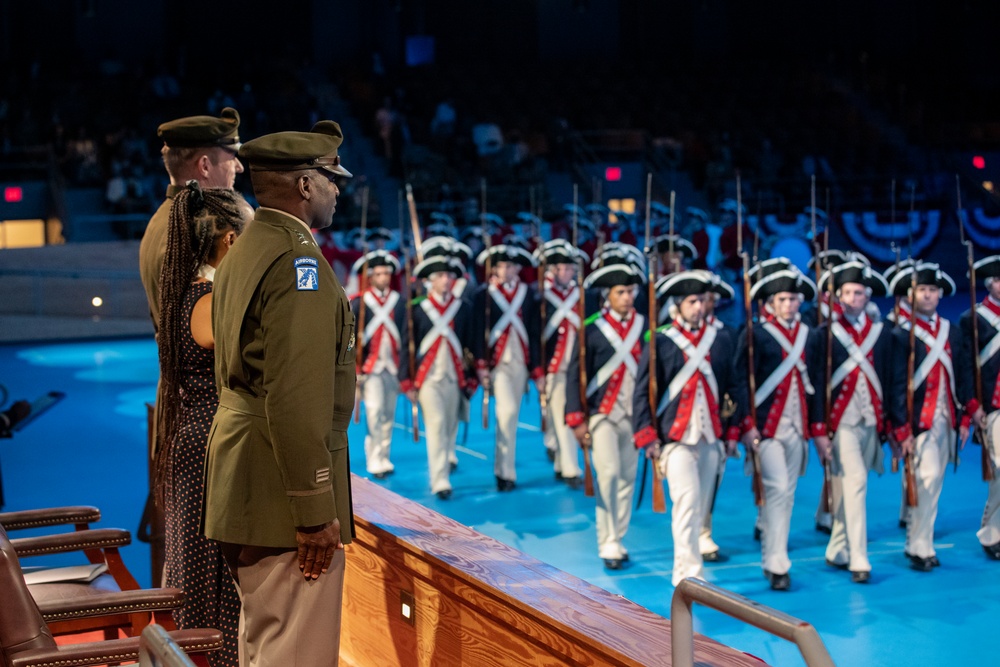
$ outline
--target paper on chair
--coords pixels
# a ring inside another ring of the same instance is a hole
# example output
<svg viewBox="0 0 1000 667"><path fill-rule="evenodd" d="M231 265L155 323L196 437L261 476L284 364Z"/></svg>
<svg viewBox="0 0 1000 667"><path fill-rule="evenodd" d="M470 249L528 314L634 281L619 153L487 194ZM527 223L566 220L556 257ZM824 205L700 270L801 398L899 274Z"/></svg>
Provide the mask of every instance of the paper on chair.
<svg viewBox="0 0 1000 667"><path fill-rule="evenodd" d="M49 568L26 572L23 577L28 585L37 584L67 582L89 583L107 571L109 567L104 563L55 568Z"/></svg>

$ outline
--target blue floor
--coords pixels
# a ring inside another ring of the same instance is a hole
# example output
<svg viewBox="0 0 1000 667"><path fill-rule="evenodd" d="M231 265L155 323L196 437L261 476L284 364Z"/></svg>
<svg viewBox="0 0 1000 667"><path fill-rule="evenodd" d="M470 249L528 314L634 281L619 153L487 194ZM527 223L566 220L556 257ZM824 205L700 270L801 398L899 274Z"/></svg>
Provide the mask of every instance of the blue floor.
<svg viewBox="0 0 1000 667"><path fill-rule="evenodd" d="M991 664L992 647L986 648L1000 614L1000 563L987 562L975 537L987 488L979 478L978 449L969 448L957 473L947 473L935 539L942 566L929 575L908 570L902 554L904 534L897 526L899 478L893 475L871 478L869 497L869 536L874 578L868 587L850 584L848 573L830 570L824 563L825 536L813 530L813 516L822 476L814 461L799 485L791 535L793 592L772 593L761 574L759 548L751 537L755 508L739 462L731 460L715 509L715 538L730 560L708 567L708 580L815 624L838 665L936 665ZM145 402L153 400L157 370L155 346L150 339L0 347L0 383L8 388L12 398L34 398L52 389L66 392L67 398L10 440L0 440L0 454L7 510L66 504L95 504L104 510L103 525L135 529L145 500L146 452ZM398 473L384 482L387 487L523 551L665 616L669 615L671 552L669 516L653 515L647 502L635 513L627 540L632 562L620 572L607 572L597 558L592 500L553 481L539 433L537 400L525 400L518 454L518 489L505 495L495 492L492 469L493 434L481 429L478 400L474 400L467 441L459 449L460 468L453 476L455 492L450 501L438 501L428 490L425 447L414 443L403 423L409 410L401 400L392 457ZM696 610L696 630L777 665L804 665L793 646L706 609ZM148 548L137 543L123 551L127 563L142 583L149 581ZM350 434L353 471L364 476L363 427L352 424Z"/></svg>

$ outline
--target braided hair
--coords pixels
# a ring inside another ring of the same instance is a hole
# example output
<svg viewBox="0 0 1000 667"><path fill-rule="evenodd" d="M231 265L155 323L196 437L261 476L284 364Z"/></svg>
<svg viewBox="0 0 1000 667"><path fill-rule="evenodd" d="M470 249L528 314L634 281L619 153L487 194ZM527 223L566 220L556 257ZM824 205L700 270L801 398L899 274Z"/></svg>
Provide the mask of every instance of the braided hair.
<svg viewBox="0 0 1000 667"><path fill-rule="evenodd" d="M160 312L158 342L162 404L159 410L157 429L159 442L155 465L155 486L157 499L161 506L169 481L170 453L178 428L181 404L182 375L180 351L184 333L183 298L198 274L199 268L210 261L214 253L216 240L230 231L240 234L244 226L244 208L246 204L241 195L230 189L215 188L203 190L197 181L191 180L174 199L169 214L167 242L159 285Z"/></svg>

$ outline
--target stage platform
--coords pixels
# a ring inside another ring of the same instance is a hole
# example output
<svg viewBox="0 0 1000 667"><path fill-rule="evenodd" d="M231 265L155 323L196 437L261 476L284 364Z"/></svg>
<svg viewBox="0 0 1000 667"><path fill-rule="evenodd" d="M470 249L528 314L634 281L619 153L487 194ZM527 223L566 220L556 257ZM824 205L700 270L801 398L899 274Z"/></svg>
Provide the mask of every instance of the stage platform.
<svg viewBox="0 0 1000 667"><path fill-rule="evenodd" d="M969 448L957 472L947 472L937 524L936 545L943 566L928 574L911 571L902 554L904 534L898 527L899 476L871 477L869 500L869 536L873 575L871 585L850 584L849 575L824 565L825 536L813 530L813 517L821 482L820 468L813 460L798 489L790 543L792 592L771 592L761 572L759 546L752 538L755 507L740 461L730 461L716 507L715 537L728 561L707 566L707 580L815 624L837 665L982 664L1000 607L1000 563L987 561L975 537L987 488L979 479L978 448ZM0 440L0 454L7 510L66 504L94 504L104 511L103 525L136 529L146 495L145 403L153 400L157 372L156 351L151 337L72 343L0 346L0 381L14 398L34 398L53 389L66 392L67 398L10 440ZM482 430L476 397L466 440L458 447L459 467L452 479L456 491L448 502L435 499L428 486L424 443L414 443L404 421L409 407L401 400L392 457L397 473L379 484L546 563L665 616L669 616L672 550L668 515L653 515L647 498L635 515L626 541L632 560L619 572L606 572L596 554L593 500L554 481L541 439L537 397L530 394L523 405L518 450L518 488L510 493L496 493L492 469L493 432ZM776 665L803 665L795 647L714 612L695 607L695 631ZM149 582L148 548L136 543L122 553L142 584ZM364 477L363 426L350 425L352 470Z"/></svg>

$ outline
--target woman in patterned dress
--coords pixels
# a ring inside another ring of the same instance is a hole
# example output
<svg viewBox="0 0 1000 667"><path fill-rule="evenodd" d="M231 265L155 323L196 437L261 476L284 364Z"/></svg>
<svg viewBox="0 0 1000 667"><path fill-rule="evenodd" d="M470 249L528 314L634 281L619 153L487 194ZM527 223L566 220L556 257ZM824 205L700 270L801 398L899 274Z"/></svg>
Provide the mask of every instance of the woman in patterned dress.
<svg viewBox="0 0 1000 667"><path fill-rule="evenodd" d="M214 340L211 327L212 286L215 269L252 215L252 210L240 194L228 189L203 189L194 181L189 181L187 188L175 198L170 213L168 237L160 283L159 361L164 400L159 419L160 447L156 456L156 495L165 515L165 586L183 589L187 604L172 613L179 629L213 627L223 632L224 648L208 657L213 667L238 667L238 627L240 608L238 593L217 543L202 536L200 528L204 489L203 470L208 434L218 403L214 374Z"/></svg>

